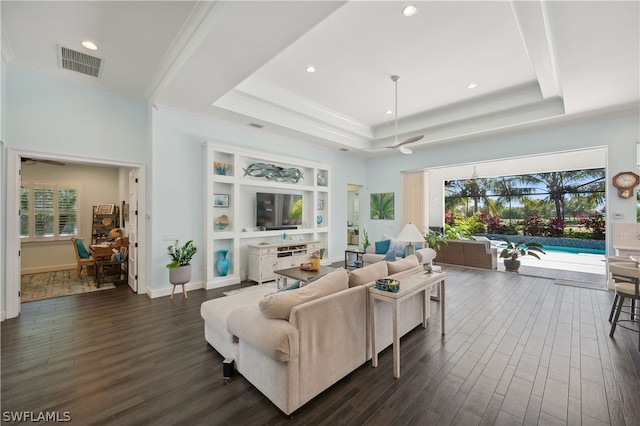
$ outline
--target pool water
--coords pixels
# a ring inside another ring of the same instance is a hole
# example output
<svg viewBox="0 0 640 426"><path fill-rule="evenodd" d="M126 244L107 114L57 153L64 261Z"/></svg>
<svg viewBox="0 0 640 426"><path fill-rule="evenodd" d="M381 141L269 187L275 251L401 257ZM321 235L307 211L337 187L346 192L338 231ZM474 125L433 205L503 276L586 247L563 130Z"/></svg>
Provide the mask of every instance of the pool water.
<svg viewBox="0 0 640 426"><path fill-rule="evenodd" d="M555 252L572 253L576 254L580 253L591 254L599 254L603 255L606 253L605 250L599 249L582 248L572 247L554 246L550 246L544 245L542 249L544 251Z"/></svg>

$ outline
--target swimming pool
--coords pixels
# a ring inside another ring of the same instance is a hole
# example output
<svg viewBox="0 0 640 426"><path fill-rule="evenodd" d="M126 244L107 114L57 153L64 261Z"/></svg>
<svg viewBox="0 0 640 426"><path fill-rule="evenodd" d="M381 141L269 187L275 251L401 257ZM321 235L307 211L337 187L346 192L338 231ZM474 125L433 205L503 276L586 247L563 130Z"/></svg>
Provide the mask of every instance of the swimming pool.
<svg viewBox="0 0 640 426"><path fill-rule="evenodd" d="M543 245L542 251L548 252L558 252L580 254L578 253L591 254L598 254L605 255L606 251L601 249L582 248L574 247L552 246Z"/></svg>

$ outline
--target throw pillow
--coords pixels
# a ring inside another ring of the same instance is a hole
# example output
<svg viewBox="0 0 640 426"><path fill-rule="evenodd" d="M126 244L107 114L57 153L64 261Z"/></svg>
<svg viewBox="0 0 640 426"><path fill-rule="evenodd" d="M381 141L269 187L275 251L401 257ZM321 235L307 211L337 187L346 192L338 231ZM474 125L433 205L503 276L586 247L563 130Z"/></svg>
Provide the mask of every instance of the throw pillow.
<svg viewBox="0 0 640 426"><path fill-rule="evenodd" d="M403 259L393 262L387 262L388 271L390 276L397 273L405 271L419 265L418 258L414 255L410 255Z"/></svg>
<svg viewBox="0 0 640 426"><path fill-rule="evenodd" d="M375 242L375 254L386 254L389 249L390 243L391 245L391 240L382 240L384 241L379 241Z"/></svg>
<svg viewBox="0 0 640 426"><path fill-rule="evenodd" d="M386 277L388 274L387 262L380 261L366 266L365 267L353 270L348 274L349 282L349 287L352 287L369 283L374 281L379 278Z"/></svg>
<svg viewBox="0 0 640 426"><path fill-rule="evenodd" d="M281 319L288 320L293 307L343 290L348 289L348 279L346 269L340 268L306 285L295 291L287 291L271 294L266 296L259 301L259 309L265 317L272 319Z"/></svg>
<svg viewBox="0 0 640 426"><path fill-rule="evenodd" d="M389 250L385 255L384 260L388 262L392 262L396 260L396 254L394 250Z"/></svg>
<svg viewBox="0 0 640 426"><path fill-rule="evenodd" d="M391 261L395 260L395 257L397 257L404 257L405 253L405 248L407 244L407 243L396 240L392 240L389 247L387 254L390 252L394 254L394 256L396 256L391 258L392 259L388 259L386 258L391 256L389 256L385 257L385 260L389 260Z"/></svg>
<svg viewBox="0 0 640 426"><path fill-rule="evenodd" d="M77 251L78 249L78 254L80 258L89 259L90 255L81 240L77 239L76 241Z"/></svg>
<svg viewBox="0 0 640 426"><path fill-rule="evenodd" d="M286 286L279 289L276 291L279 292L286 291L300 288L300 282L299 280L295 280Z"/></svg>

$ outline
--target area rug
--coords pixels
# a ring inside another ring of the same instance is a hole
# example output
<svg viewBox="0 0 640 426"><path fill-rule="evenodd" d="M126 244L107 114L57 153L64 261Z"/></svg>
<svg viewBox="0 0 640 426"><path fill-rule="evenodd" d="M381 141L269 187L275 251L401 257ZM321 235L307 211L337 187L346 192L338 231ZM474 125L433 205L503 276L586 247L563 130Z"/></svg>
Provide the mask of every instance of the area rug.
<svg viewBox="0 0 640 426"><path fill-rule="evenodd" d="M235 294L258 291L264 292L267 288L274 292L277 290L275 282L272 282L260 285L256 284L236 289L223 292L224 296L229 296Z"/></svg>
<svg viewBox="0 0 640 426"><path fill-rule="evenodd" d="M21 276L21 301L26 302L46 299L69 295L114 289L115 283L104 283L97 287L93 276L87 276L84 270L79 278L76 269L31 274L26 274Z"/></svg>

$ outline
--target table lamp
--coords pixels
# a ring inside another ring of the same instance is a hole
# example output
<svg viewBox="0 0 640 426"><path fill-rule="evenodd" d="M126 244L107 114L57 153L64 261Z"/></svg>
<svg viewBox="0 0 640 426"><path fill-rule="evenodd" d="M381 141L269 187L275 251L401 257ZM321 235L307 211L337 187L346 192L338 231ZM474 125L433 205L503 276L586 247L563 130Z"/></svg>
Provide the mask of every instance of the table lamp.
<svg viewBox="0 0 640 426"><path fill-rule="evenodd" d="M399 241L408 242L407 246L405 248L405 257L415 253L414 243L424 243L424 237L417 228L414 224L410 223L404 226L397 238Z"/></svg>

